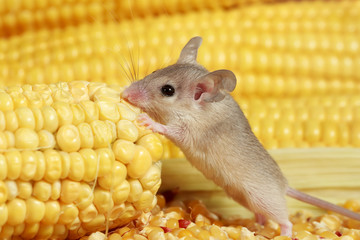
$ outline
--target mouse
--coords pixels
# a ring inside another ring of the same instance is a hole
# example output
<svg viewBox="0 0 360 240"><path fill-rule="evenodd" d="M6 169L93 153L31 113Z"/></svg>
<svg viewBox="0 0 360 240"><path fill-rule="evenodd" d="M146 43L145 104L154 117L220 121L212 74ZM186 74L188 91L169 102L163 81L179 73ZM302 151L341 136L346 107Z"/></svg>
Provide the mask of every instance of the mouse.
<svg viewBox="0 0 360 240"><path fill-rule="evenodd" d="M281 235L292 237L292 224L289 220L286 195L322 208L332 211L360 221L360 215L349 210L309 195L290 187L280 168L254 134L246 117L238 104L230 94L235 88L237 80L235 75L232 71L223 69L210 72L197 62L197 53L203 39L198 36L189 40L182 50L176 63L153 72L142 79L131 83L122 93L122 97L131 104L141 109L143 113L139 115L138 119L140 123L153 131L165 136L180 148L189 162L201 172L204 176L223 188L227 195L254 213L256 221L261 224L265 223L266 219L271 219L279 224Z"/></svg>

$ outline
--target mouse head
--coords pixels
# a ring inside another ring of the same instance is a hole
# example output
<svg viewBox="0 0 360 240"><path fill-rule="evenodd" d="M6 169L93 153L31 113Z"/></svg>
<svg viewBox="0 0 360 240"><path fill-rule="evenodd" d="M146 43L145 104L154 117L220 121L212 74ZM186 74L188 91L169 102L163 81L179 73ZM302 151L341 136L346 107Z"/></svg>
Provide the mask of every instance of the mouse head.
<svg viewBox="0 0 360 240"><path fill-rule="evenodd" d="M236 77L230 70L218 70L213 72L209 72L196 61L198 49L202 41L201 37L194 37L184 47L177 62L174 64L154 72L143 79L133 83L122 93L123 98L144 111L155 120L165 124L170 120L171 116L185 114L202 108L207 104L223 101L227 93L233 91L236 85Z"/></svg>

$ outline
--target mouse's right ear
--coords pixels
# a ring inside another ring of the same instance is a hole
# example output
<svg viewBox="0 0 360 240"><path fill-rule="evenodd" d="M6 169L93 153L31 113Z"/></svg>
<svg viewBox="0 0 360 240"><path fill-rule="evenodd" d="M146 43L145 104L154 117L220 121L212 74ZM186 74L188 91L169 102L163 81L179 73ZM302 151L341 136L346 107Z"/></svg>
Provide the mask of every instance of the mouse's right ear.
<svg viewBox="0 0 360 240"><path fill-rule="evenodd" d="M181 64L188 63L192 64L196 63L196 61L198 49L200 46L202 42L202 38L198 36L189 40L189 41L182 50L179 58L177 62L177 63Z"/></svg>
<svg viewBox="0 0 360 240"><path fill-rule="evenodd" d="M235 88L237 82L234 73L228 70L218 70L209 73L199 78L194 81L194 100L202 102L216 102L220 101L224 99L227 92L232 92Z"/></svg>

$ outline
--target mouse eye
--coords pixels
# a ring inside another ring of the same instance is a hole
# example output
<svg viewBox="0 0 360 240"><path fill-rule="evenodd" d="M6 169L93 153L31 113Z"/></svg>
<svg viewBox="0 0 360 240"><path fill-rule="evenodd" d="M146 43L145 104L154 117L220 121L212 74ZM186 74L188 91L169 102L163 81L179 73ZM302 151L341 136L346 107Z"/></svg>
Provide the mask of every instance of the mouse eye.
<svg viewBox="0 0 360 240"><path fill-rule="evenodd" d="M174 87L170 85L164 85L163 87L162 85L161 91L163 95L169 97L174 95L175 91Z"/></svg>

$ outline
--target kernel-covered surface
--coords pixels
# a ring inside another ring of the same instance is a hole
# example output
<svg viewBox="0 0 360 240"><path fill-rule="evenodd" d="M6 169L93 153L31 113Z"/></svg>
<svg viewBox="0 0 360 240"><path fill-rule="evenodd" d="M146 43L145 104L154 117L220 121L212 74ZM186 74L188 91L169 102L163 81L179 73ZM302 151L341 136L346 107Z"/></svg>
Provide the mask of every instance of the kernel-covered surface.
<svg viewBox="0 0 360 240"><path fill-rule="evenodd" d="M160 186L161 165L158 161L161 157L163 149L160 139L154 134L137 123L136 118L140 110L129 105L121 100L120 95L122 88L101 83L91 83L83 81L76 81L69 83L25 85L19 87L10 87L0 91L0 239L9 239L16 237L23 239L76 239L88 233L108 227L123 225L136 218L143 212L148 212L155 206L157 199L155 194Z"/></svg>
<svg viewBox="0 0 360 240"><path fill-rule="evenodd" d="M211 239L222 240L232 239L261 240L270 239L281 240L302 239L307 240L326 239L349 240L360 240L360 222L331 213L326 213L319 216L313 216L311 213L302 211L290 216L290 219L293 224L293 238L279 236L280 228L278 224L268 220L263 227L255 222L254 219L235 218L229 219L224 219L220 216L208 210L204 204L198 200L188 200L183 202L173 201L165 204L165 199L163 195L158 195L158 205L149 213L144 214L138 219L121 228L116 229L112 231L107 235L98 232L81 239L98 240L104 239L115 240L128 240L132 239L139 240L147 239L152 240L168 240L172 239L193 240L207 240ZM360 202L355 200L349 200L345 202L344 207L360 213Z"/></svg>

